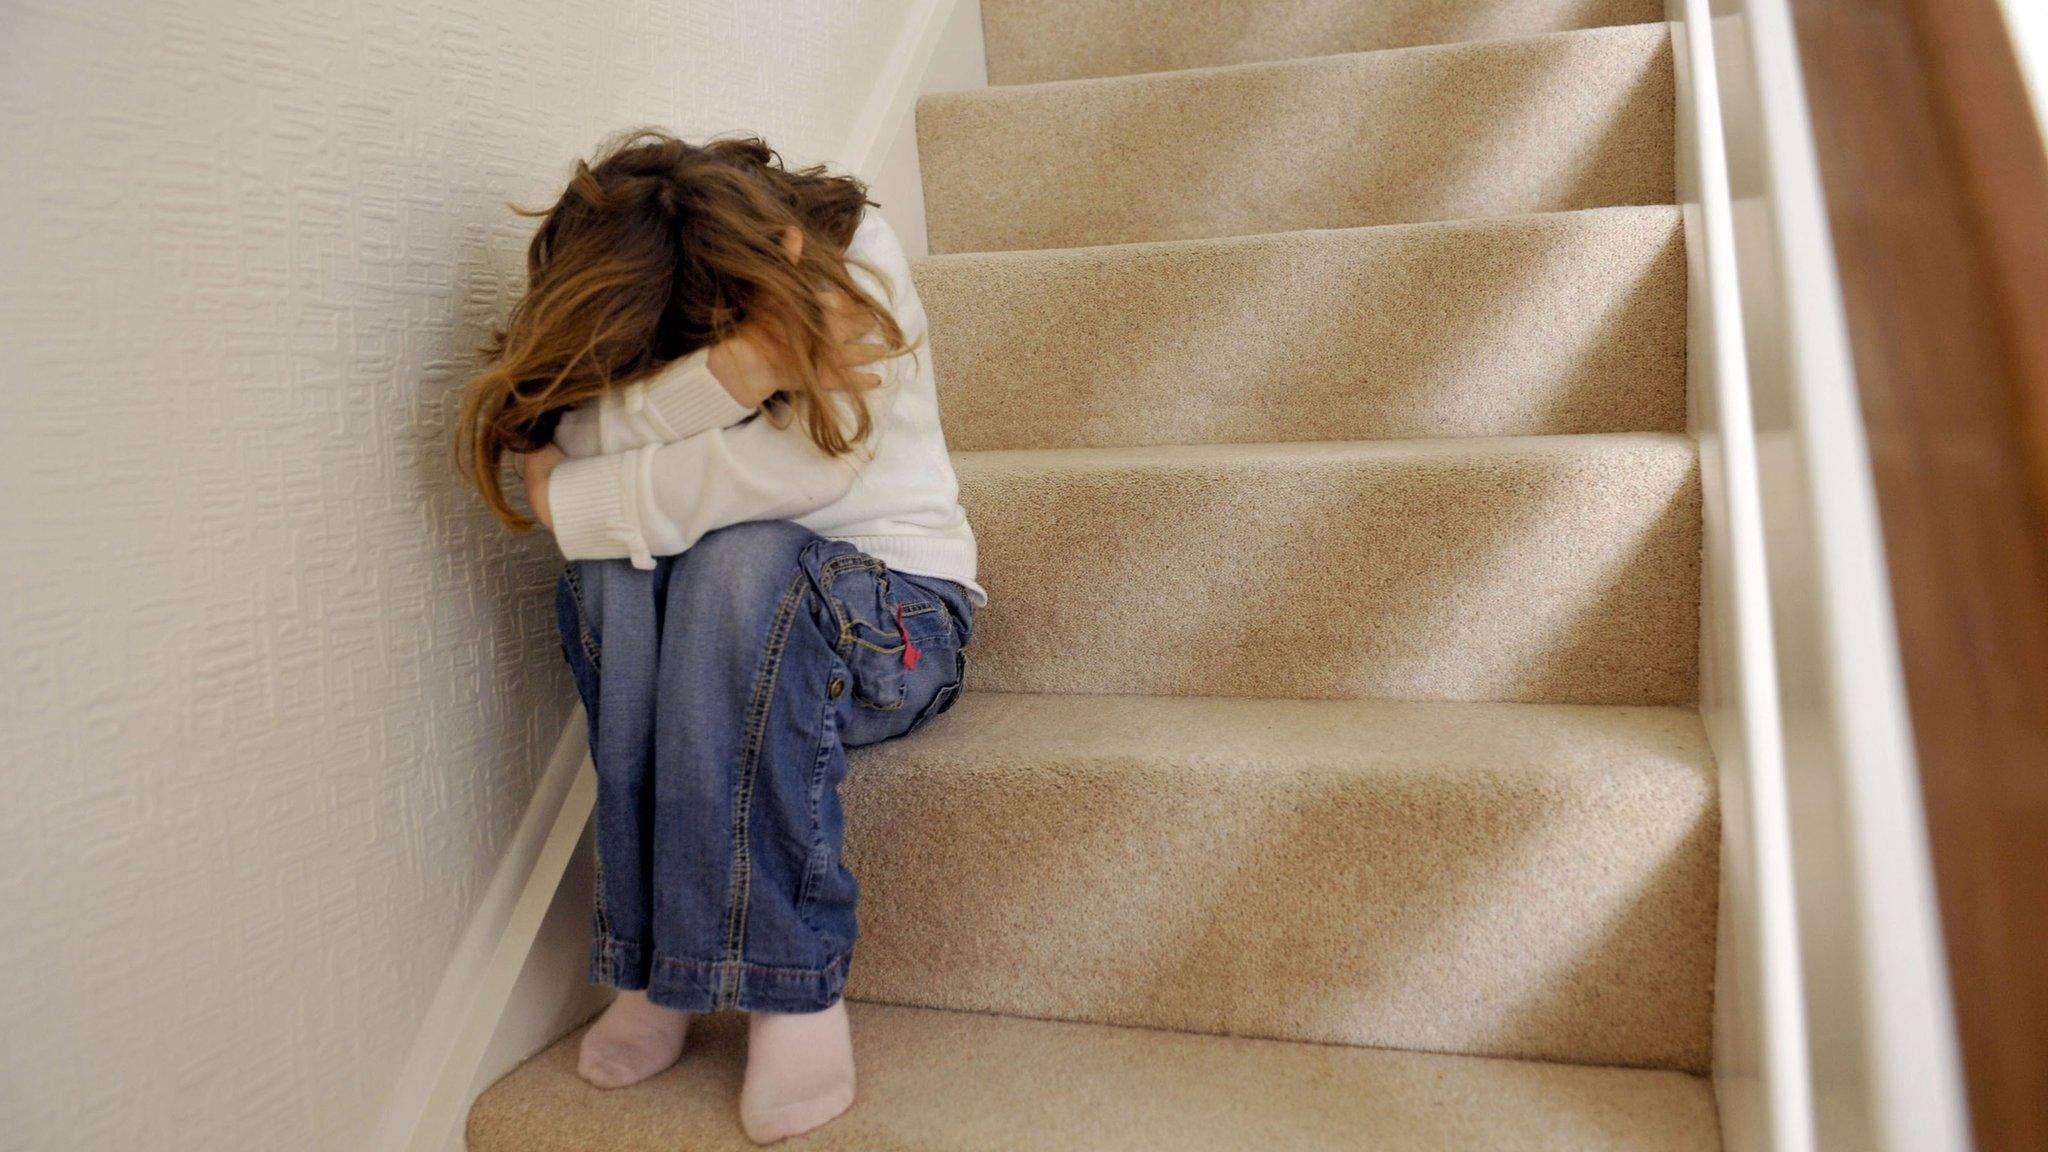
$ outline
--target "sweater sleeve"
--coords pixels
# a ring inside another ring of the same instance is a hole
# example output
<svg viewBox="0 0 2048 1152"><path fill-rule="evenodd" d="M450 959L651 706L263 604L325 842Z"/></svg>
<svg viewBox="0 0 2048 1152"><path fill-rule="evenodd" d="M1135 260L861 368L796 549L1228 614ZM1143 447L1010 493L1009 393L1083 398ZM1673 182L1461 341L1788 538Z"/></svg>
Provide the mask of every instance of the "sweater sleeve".
<svg viewBox="0 0 2048 1152"><path fill-rule="evenodd" d="M637 568L652 568L653 557L680 554L711 530L744 521L797 518L830 505L849 491L906 380L914 374L914 352L882 361L882 383L866 392L873 432L846 457L828 457L810 438L801 420L778 426L761 413L730 428L712 428L671 444L650 444L633 450L564 461L556 467L549 484L550 511L558 544L567 560L629 557ZM851 401L835 393L828 398L843 429L853 430Z"/></svg>
<svg viewBox="0 0 2048 1152"><path fill-rule="evenodd" d="M678 441L712 428L730 427L754 413L734 399L708 368L708 347L676 360L652 376L565 411L554 434L554 443L571 457L586 457Z"/></svg>

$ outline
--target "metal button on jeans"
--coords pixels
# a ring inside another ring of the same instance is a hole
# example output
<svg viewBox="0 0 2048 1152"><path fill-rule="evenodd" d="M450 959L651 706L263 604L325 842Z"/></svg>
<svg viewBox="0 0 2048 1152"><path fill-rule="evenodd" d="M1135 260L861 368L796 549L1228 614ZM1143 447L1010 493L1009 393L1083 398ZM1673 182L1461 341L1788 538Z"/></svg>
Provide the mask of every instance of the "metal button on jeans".
<svg viewBox="0 0 2048 1152"><path fill-rule="evenodd" d="M828 691L831 699L836 700L842 695L845 686L843 678L835 676L830 682Z"/></svg>

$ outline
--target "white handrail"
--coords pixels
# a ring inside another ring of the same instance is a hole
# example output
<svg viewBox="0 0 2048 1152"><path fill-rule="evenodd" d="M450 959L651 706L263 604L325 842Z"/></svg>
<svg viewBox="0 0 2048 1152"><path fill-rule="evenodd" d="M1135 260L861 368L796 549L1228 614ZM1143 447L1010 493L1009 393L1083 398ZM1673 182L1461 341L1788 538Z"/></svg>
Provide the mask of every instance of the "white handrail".
<svg viewBox="0 0 2048 1152"><path fill-rule="evenodd" d="M1814 1146L1822 1152L1962 1152L1970 1146L1938 918L1870 468L1793 26L1784 0L1736 0L1709 24L1723 125L1735 267L1742 308L1743 358L1752 387L1757 489L1766 545L1762 556L1770 604L1799 937L1800 986Z"/></svg>

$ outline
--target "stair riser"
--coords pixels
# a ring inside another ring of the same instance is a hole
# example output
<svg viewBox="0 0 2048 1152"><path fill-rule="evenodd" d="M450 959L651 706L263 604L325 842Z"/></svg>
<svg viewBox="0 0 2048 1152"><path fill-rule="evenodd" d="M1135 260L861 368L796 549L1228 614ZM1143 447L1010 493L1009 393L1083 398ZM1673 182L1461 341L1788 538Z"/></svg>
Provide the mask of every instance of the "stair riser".
<svg viewBox="0 0 2048 1152"><path fill-rule="evenodd" d="M979 578L993 599L977 620L970 656L972 687L1001 691L1656 704L1693 701L1698 628L1699 500L1694 452L1684 437L1596 437L1473 442L1471 451L1324 444L1208 453L1133 448L1114 453L964 453L956 458L965 504L982 545Z"/></svg>
<svg viewBox="0 0 2048 1152"><path fill-rule="evenodd" d="M914 271L932 321L935 363L949 441L959 449L1522 435L1683 429L1685 416L1685 261L1681 216L1673 207L1604 210L1479 223L1305 232L1233 240L932 257Z"/></svg>
<svg viewBox="0 0 2048 1152"><path fill-rule="evenodd" d="M1665 15L1659 0L1488 0L1450 4L1442 0L1290 0L1277 4L1248 4L1241 0L981 0L990 83L1016 84L1119 75L1531 35L1591 27L1661 21Z"/></svg>
<svg viewBox="0 0 2048 1152"><path fill-rule="evenodd" d="M930 243L934 252L1063 247L1424 221L1618 205L1668 203L1674 200L1671 54L1666 30L1651 25L1509 41L1051 85L936 94L921 99L917 119Z"/></svg>
<svg viewBox="0 0 2048 1152"><path fill-rule="evenodd" d="M1386 763L1367 770L1313 758L1240 763L1222 754L1190 762L1078 745L1069 758L1037 760L939 739L878 746L848 773L848 859L862 885L862 934L848 992L859 998L964 1010L1381 1047L1699 1070L1708 1066L1715 923L1717 824L1711 777L1671 751L1697 745L1696 721L1653 711L1606 730L1570 717L1592 760L1616 756L1616 734L1640 746L1619 751L1626 773L1591 772L1565 761ZM944 722L962 735L982 728L985 694L969 693ZM1504 707L1471 716L1473 724L1516 722Z"/></svg>

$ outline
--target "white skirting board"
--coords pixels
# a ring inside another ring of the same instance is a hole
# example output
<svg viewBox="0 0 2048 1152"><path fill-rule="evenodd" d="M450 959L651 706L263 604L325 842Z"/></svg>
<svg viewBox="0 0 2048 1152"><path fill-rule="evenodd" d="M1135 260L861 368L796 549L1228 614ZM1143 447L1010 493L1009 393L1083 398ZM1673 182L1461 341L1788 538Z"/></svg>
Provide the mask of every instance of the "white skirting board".
<svg viewBox="0 0 2048 1152"><path fill-rule="evenodd" d="M912 258L929 253L914 117L915 97L930 92L986 87L986 66L978 0L929 0L921 14L922 35L907 35L892 67L900 63L899 81L878 92L868 111L876 113L871 131L866 117L857 125L844 160L845 166L870 184L870 194Z"/></svg>
<svg viewBox="0 0 2048 1152"><path fill-rule="evenodd" d="M369 1147L375 1152L462 1152L467 1111L484 1088L602 1008L611 994L587 981L592 893L590 818L596 796L583 710L578 704L535 791L535 796L448 968ZM978 0L925 0L911 14L834 166L862 178L912 256L927 250L913 116L917 96L925 92L984 86L986 79Z"/></svg>
<svg viewBox="0 0 2048 1152"><path fill-rule="evenodd" d="M1724 1152L1812 1152L1810 1087L1806 1078L1806 1038L1801 996L1782 741L1744 324L1737 273L1719 81L1708 0L1669 0L1677 90L1678 194L1684 214L1688 265L1688 426L1700 444L1703 504L1701 713L1717 761L1722 834L1713 1067Z"/></svg>
<svg viewBox="0 0 2048 1152"><path fill-rule="evenodd" d="M578 900L585 907L579 923L587 930L590 893L587 862L581 886L566 885L588 853L582 846L595 798L595 777L589 766L585 717L578 703L536 788L534 797L441 982L369 1147L377 1151L436 1152L462 1149L462 1125L470 1104L490 1081L545 1044L513 1054L525 1036L549 1032L556 1037L603 1005L603 998L580 981L588 936L577 945L577 983L535 988L537 970L558 971L569 958L562 927ZM535 945L543 939L552 945L545 953Z"/></svg>

